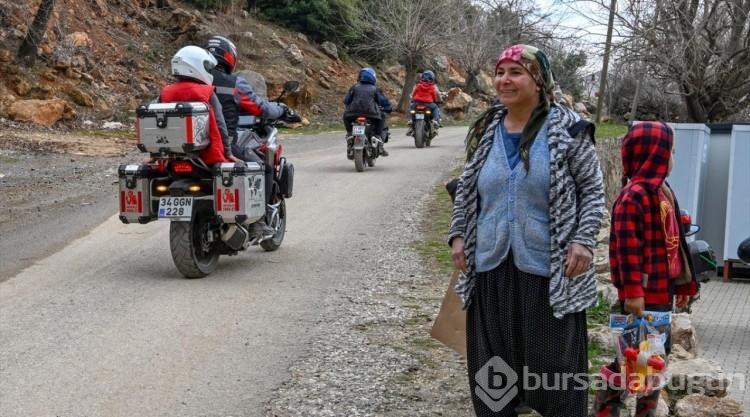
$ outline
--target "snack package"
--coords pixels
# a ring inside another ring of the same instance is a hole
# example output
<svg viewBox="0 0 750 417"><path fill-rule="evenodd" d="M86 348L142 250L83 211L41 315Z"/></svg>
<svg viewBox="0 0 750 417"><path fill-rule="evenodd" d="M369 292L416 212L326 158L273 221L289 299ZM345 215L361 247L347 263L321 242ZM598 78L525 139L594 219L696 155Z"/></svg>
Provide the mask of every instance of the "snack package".
<svg viewBox="0 0 750 417"><path fill-rule="evenodd" d="M610 326L614 331L616 338L617 355L625 385L624 395L633 394L639 397L648 395L666 385L669 380L665 345L671 322L671 312L658 312L644 311L641 318L631 315L614 314L610 316Z"/></svg>

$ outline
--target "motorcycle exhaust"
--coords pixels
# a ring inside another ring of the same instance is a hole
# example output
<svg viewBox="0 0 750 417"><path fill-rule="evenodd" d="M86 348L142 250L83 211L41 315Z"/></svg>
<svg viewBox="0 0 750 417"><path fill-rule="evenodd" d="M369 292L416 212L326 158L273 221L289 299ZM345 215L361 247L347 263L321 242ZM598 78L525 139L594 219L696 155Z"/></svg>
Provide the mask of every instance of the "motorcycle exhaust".
<svg viewBox="0 0 750 417"><path fill-rule="evenodd" d="M240 225L236 224L223 224L222 229L221 240L227 244L232 250L243 250L249 248L248 234L247 230Z"/></svg>

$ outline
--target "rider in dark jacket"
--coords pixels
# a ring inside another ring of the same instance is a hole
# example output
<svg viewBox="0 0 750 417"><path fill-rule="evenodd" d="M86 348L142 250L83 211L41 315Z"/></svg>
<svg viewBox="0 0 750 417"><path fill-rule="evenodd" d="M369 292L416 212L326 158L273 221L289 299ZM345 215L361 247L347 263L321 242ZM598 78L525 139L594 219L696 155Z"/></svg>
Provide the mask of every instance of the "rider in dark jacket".
<svg viewBox="0 0 750 417"><path fill-rule="evenodd" d="M265 158L251 149L244 149L237 144L238 135L237 130L240 112L247 113L262 119L274 119L279 118L286 112L286 108L269 102L254 93L249 83L243 77L232 74L237 62L237 51L235 45L225 37L215 36L208 40L205 49L215 57L218 63L211 71L216 92L222 107L222 111L227 128L228 134L232 142L232 151L233 155L247 162L256 162L265 168L265 198L269 203L273 181L273 168L271 164L265 163ZM252 234L273 235L273 230L262 219L251 225L250 230Z"/></svg>
<svg viewBox="0 0 750 417"><path fill-rule="evenodd" d="M373 133L378 139L379 154L383 156L389 156L383 146L382 133L384 125L384 121L381 116L381 108L387 113L392 113L392 108L388 100L376 85L376 72L371 68L365 68L360 71L357 84L352 86L344 100L346 106L346 110L344 116L344 123L347 135L347 153L351 155L352 149L352 143L351 136L353 120L360 116L365 116L371 121L373 128Z"/></svg>

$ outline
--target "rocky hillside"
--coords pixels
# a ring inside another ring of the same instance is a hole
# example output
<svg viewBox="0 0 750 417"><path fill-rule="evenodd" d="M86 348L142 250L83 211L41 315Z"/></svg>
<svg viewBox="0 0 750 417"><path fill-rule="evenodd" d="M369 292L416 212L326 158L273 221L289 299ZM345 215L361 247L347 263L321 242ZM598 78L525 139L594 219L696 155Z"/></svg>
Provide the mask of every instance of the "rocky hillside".
<svg viewBox="0 0 750 417"><path fill-rule="evenodd" d="M238 66L260 92L267 87L269 97L276 97L286 79L302 81L302 88L287 99L288 103L302 112L313 124L322 126L340 122L342 110L341 101L360 68L369 64L357 61L338 50L333 43L315 44L302 35L256 19L240 8L219 12L200 11L183 2L169 0L166 8L157 8L155 0L58 0L46 34L38 50L38 58L34 67L28 68L17 62L15 54L41 0L0 0L0 118L19 121L30 120L34 125L77 126L87 120L97 123L111 121L128 123L137 104L154 98L162 86L169 83L169 60L176 50L188 44L201 44L211 35L220 34L231 38L238 46L240 57ZM394 104L398 101L403 83L403 72L398 65L379 69L381 87ZM466 111L467 102L458 106ZM457 73L446 67L446 73Z"/></svg>

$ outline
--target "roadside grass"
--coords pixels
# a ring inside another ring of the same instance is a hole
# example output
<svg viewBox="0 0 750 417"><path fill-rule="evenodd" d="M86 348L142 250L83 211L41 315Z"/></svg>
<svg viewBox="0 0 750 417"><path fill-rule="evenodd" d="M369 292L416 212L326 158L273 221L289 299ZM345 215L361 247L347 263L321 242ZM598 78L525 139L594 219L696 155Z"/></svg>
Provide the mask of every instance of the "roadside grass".
<svg viewBox="0 0 750 417"><path fill-rule="evenodd" d="M453 203L446 189L442 184L433 188L432 195L427 204L422 217L423 219L421 226L424 239L412 243L412 247L418 252L428 267L442 276L450 276L453 270L453 264L449 246L446 241L453 209ZM452 177L458 176L461 169L457 169L452 172Z"/></svg>
<svg viewBox="0 0 750 417"><path fill-rule="evenodd" d="M8 156L2 155L0 155L0 163L4 163L11 164L19 162L20 161L16 158Z"/></svg>
<svg viewBox="0 0 750 417"><path fill-rule="evenodd" d="M628 127L626 124L623 124L611 122L602 122L596 125L596 138L619 138L623 136L627 133Z"/></svg>

